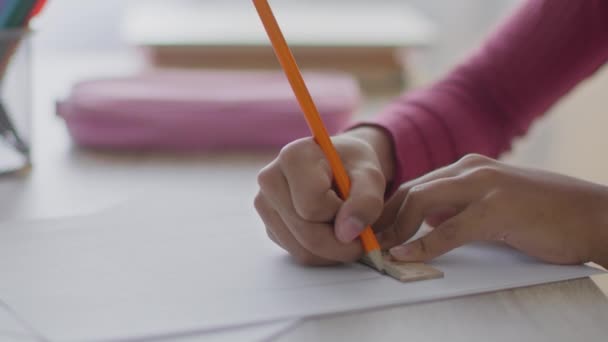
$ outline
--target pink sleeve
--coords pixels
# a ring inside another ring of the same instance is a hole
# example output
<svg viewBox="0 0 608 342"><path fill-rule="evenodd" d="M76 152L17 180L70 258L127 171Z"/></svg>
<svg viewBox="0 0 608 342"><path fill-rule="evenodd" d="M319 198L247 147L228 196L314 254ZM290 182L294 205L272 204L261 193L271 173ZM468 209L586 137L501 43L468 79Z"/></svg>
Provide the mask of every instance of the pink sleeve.
<svg viewBox="0 0 608 342"><path fill-rule="evenodd" d="M387 130L393 140L397 163L394 184L398 184L450 163L469 153L478 153L494 157L509 149L513 139L525 133L533 121L582 80L596 71L608 58L608 1L600 0L575 1L567 0L529 0L524 3L488 40L463 63L459 65L443 79L427 88L408 93L395 101L369 124L377 125Z"/></svg>

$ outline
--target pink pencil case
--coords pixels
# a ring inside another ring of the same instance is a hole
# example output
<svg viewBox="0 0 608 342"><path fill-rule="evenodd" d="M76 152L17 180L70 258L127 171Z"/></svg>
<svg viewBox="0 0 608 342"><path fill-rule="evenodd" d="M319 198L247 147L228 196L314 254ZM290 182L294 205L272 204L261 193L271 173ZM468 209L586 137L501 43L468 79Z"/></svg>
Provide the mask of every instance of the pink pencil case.
<svg viewBox="0 0 608 342"><path fill-rule="evenodd" d="M279 72L171 71L157 71L128 77L93 80L76 84L67 99L57 103L57 113L64 119L70 134L76 143L87 147L109 149L188 149L260 148L281 146L298 138L310 135L299 106L285 77ZM309 73L304 76L327 129L331 133L336 133L347 125L360 100L359 86L353 78L345 74Z"/></svg>

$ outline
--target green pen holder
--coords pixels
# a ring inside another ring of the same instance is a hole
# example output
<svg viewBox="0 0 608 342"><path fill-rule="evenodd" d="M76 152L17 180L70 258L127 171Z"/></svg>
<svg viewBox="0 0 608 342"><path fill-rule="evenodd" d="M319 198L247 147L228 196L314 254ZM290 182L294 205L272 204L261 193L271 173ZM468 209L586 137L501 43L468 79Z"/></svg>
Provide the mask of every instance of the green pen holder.
<svg viewBox="0 0 608 342"><path fill-rule="evenodd" d="M31 166L31 155L30 142L31 138L32 98L32 48L31 40L32 32L28 29L0 30L0 175L13 173L27 169Z"/></svg>

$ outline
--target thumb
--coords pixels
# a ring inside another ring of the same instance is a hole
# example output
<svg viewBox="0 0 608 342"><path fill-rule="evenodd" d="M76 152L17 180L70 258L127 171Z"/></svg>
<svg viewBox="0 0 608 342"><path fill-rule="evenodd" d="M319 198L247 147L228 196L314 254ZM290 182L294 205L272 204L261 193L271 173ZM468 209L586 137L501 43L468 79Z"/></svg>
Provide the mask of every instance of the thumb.
<svg viewBox="0 0 608 342"><path fill-rule="evenodd" d="M474 240L474 224L471 220L475 218L471 210L467 209L460 214L447 220L442 223L428 234L418 239L407 244L394 247L390 249L390 253L393 258L399 261L413 262L418 261L425 261L433 259L450 251Z"/></svg>
<svg viewBox="0 0 608 342"><path fill-rule="evenodd" d="M361 168L350 173L351 179L351 188L350 195L345 201L337 213L335 223L335 233L338 240L344 243L352 242L366 227L376 221L382 212L384 203L384 196L386 184L384 176L380 170L375 168Z"/></svg>

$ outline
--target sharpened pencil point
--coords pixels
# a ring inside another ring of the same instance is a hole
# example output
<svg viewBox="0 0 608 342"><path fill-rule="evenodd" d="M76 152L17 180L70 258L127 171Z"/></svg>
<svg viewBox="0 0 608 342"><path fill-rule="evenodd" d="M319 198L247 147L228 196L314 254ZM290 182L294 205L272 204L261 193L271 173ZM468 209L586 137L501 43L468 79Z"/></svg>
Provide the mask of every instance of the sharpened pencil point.
<svg viewBox="0 0 608 342"><path fill-rule="evenodd" d="M383 257L381 251L378 249L370 251L367 255L367 256L371 262L372 266L378 270L380 272L384 272L384 268Z"/></svg>

